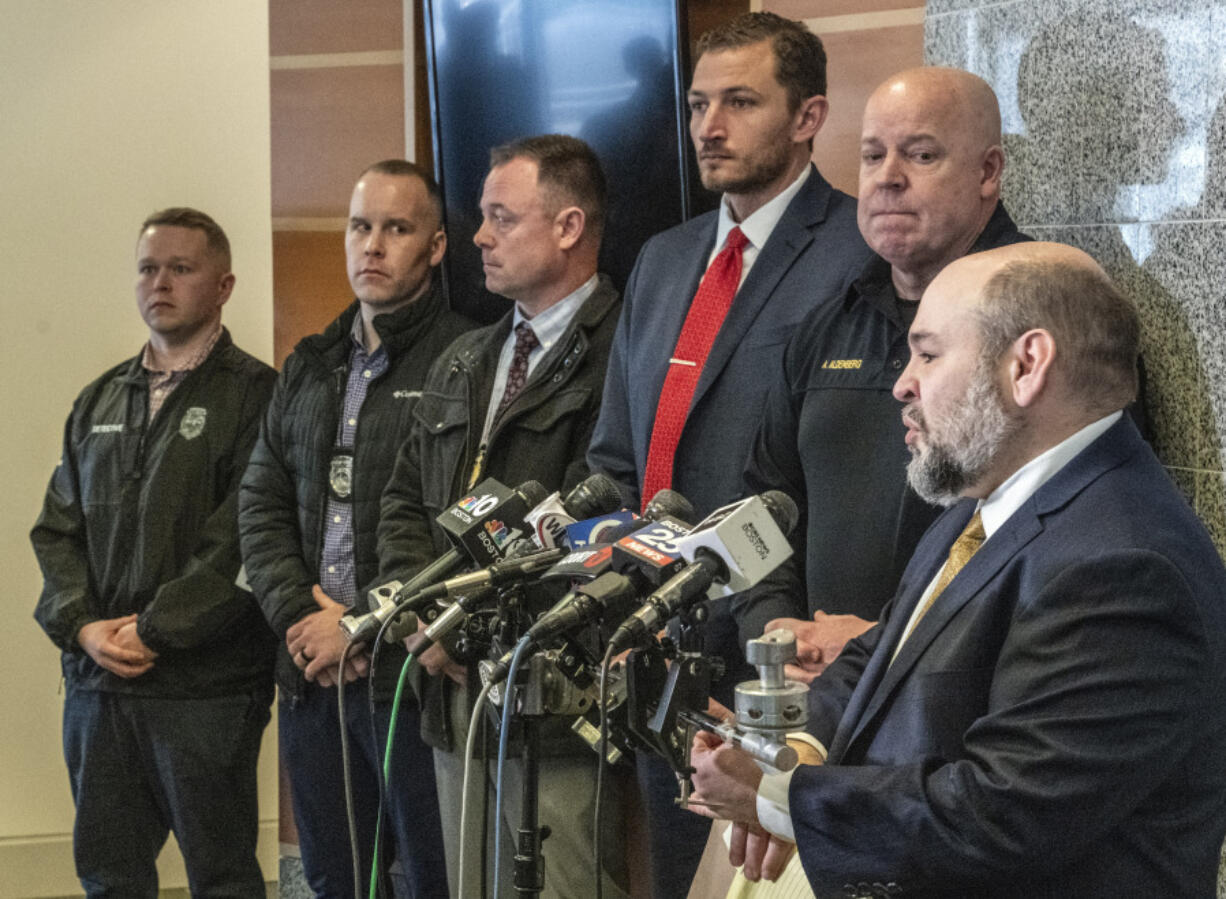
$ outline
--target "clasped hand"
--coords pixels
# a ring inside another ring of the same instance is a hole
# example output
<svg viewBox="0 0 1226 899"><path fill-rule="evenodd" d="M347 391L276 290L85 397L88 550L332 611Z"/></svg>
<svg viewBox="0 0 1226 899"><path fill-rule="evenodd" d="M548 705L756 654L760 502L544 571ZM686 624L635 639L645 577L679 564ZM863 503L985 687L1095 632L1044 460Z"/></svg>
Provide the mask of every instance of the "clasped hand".
<svg viewBox="0 0 1226 899"><path fill-rule="evenodd" d="M324 687L330 687L342 682L348 683L366 675L369 669L369 658L362 644L357 644L346 661L344 672L340 672L340 660L349 642L338 625L346 607L330 598L319 585L313 585L312 593L319 610L305 616L289 628L286 635L286 644L293 661L304 673L307 680L315 682Z"/></svg>

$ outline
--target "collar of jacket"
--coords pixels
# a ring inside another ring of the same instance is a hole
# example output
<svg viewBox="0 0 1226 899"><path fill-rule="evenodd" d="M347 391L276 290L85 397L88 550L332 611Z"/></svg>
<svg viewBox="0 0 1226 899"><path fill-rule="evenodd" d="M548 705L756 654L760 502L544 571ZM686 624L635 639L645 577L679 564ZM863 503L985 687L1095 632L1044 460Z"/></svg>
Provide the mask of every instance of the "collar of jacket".
<svg viewBox="0 0 1226 899"><path fill-rule="evenodd" d="M229 365L230 354L225 351L234 344L227 329L223 326L222 331L210 353L192 372L216 365ZM147 378L142 363L143 351L137 353L129 362L121 376L121 381L125 383L137 383L141 385L147 385Z"/></svg>
<svg viewBox="0 0 1226 899"><path fill-rule="evenodd" d="M772 238L780 229L780 225L787 219L793 219L807 229L822 223L827 217L830 203L834 193L834 188L822 175L814 164L810 162L810 176L789 203L772 233Z"/></svg>
<svg viewBox="0 0 1226 899"><path fill-rule="evenodd" d="M873 254L849 289L844 299L844 307L849 309L858 301L863 299L873 304L892 320L902 324L897 311L897 295L894 289L890 264L877 254ZM967 255L1033 239L1019 231L1001 201L998 201L992 215L970 249Z"/></svg>
<svg viewBox="0 0 1226 899"><path fill-rule="evenodd" d="M412 347L432 326L439 313L447 307L439 275L436 269L429 288L419 299L390 313L375 316L373 323L383 345L393 360L400 353ZM297 345L294 352L329 370L346 363L351 349L350 336L355 318L359 313L360 304L356 299L320 333L303 338Z"/></svg>
<svg viewBox="0 0 1226 899"><path fill-rule="evenodd" d="M578 335L586 343L586 334L598 326L617 307L620 297L607 274L599 274L597 284L591 295L576 312L563 334L551 349L547 357L540 362L538 366L549 366L561 354L569 352ZM489 359L497 360L497 350L506 339L511 330L514 312L511 308L499 321L489 328L483 339L470 342L459 347L454 360L471 371L477 371Z"/></svg>

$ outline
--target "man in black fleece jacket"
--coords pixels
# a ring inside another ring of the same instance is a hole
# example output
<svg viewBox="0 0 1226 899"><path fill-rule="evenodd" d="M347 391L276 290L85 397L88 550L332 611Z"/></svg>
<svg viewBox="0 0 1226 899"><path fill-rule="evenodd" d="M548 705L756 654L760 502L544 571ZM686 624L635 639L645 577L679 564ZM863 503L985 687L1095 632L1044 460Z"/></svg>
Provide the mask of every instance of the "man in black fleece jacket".
<svg viewBox="0 0 1226 899"><path fill-rule="evenodd" d="M397 448L407 434L427 371L439 352L472 324L449 310L435 271L446 249L439 189L426 173L404 160L388 160L367 168L354 187L346 236L347 272L357 299L323 333L303 339L285 363L242 486L240 508L242 550L250 581L268 620L281 641L277 662L281 756L291 783L304 871L318 896L350 896L353 889L344 800L336 689L344 689L363 878L368 876L375 839L375 811L395 681L406 655L399 646L381 654L377 673L375 720L372 729L366 696L367 655L359 646L342 671L339 664L346 643L338 625L343 613L367 611L366 592L377 580L376 530L381 492L390 474ZM446 887L431 752L420 740L416 702L406 693L392 751L388 807L395 853L415 896L445 895ZM379 853L386 866L393 851Z"/></svg>

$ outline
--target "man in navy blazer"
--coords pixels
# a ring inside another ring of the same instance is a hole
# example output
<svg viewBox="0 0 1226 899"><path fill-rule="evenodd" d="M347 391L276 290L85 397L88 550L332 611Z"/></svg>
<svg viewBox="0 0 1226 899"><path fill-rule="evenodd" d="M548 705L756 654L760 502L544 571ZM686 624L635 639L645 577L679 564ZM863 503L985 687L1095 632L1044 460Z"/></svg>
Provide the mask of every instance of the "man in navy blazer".
<svg viewBox="0 0 1226 899"><path fill-rule="evenodd" d="M617 479L629 504L637 507L652 496L641 496L661 394L670 366L694 365L675 349L700 281L735 226L748 238L739 285L701 368L668 472L652 481L683 493L700 516L740 496L742 467L756 430L767 389L777 374L789 334L811 308L839 297L870 255L856 226L855 200L831 187L810 162L811 144L827 116L825 54L819 39L800 24L768 13L748 13L703 35L688 98L691 111L690 129L704 187L722 193L720 208L660 234L644 245L625 289L623 311L612 349L601 411L588 455L588 465ZM703 847L706 824L675 810L676 782L664 764L640 758L640 779L655 775L647 792L655 896L670 897L685 894ZM718 608L707 625L707 647L728 659L728 684L737 682L743 660L736 629L726 608Z"/></svg>
<svg viewBox="0 0 1226 899"><path fill-rule="evenodd" d="M856 639L811 687L809 731L829 750L825 764L765 775L741 752L702 735L693 748L698 798L736 822L732 861L746 860L747 876L778 873L780 839L752 835L758 826L796 843L806 876L817 895L1213 896L1226 813L1226 572L1213 543L1123 410L1136 392L1137 315L1087 255L1055 244L1022 244L966 257L948 267L927 290L910 333L912 359L896 386L912 454L908 478L924 497L950 506L921 542L878 626Z"/></svg>

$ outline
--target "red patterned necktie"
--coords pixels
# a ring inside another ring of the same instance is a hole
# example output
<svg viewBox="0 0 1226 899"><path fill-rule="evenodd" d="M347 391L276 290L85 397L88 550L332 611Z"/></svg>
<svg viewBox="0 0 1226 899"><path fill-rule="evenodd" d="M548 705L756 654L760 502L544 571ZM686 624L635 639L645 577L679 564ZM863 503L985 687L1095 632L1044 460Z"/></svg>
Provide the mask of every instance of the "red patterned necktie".
<svg viewBox="0 0 1226 899"><path fill-rule="evenodd" d="M658 402L641 494L643 508L658 491L671 486L675 453L686 419L695 388L710 350L736 294L740 281L743 259L743 248L749 241L737 226L729 232L724 247L709 266L692 301L674 351Z"/></svg>
<svg viewBox="0 0 1226 899"><path fill-rule="evenodd" d="M532 350L539 346L539 341L528 322L523 320L515 327L516 340L503 396L496 411L495 418L500 417L505 410L522 390L527 380L529 356Z"/></svg>

